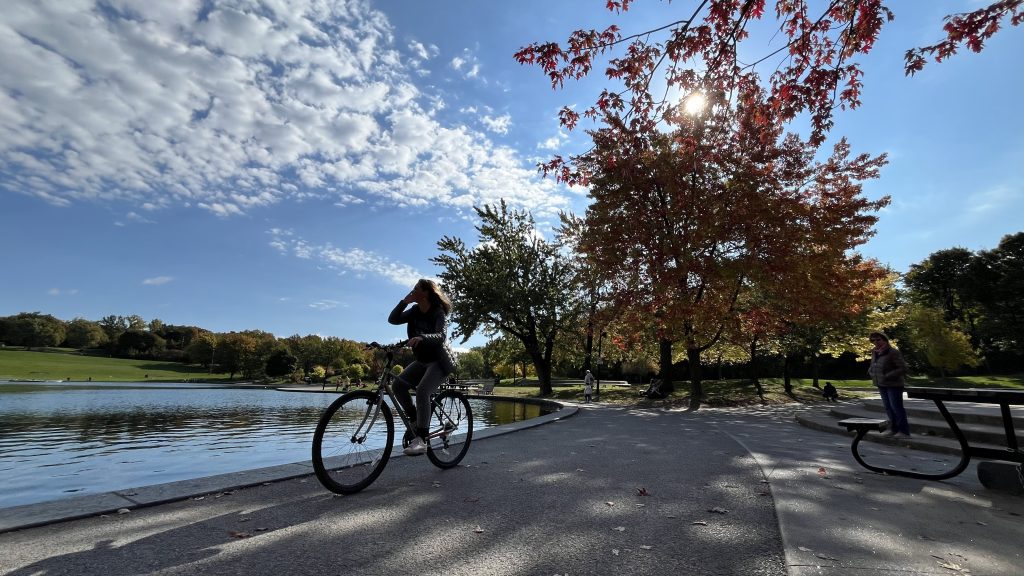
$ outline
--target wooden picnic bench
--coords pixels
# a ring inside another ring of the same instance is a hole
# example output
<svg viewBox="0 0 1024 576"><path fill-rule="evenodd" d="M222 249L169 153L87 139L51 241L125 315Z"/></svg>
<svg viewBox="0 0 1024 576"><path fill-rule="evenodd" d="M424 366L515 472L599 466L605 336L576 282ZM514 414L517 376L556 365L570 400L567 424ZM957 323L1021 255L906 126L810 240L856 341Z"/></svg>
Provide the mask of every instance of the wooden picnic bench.
<svg viewBox="0 0 1024 576"><path fill-rule="evenodd" d="M905 391L910 398L932 400L950 427L960 447L961 458L958 464L950 470L936 474L929 474L907 470L875 467L865 462L859 453L858 445L868 432L885 430L887 424L886 420L863 418L852 418L840 421L839 424L856 433L851 448L855 460L864 467L875 472L929 480L941 480L953 477L961 473L967 468L972 457L976 457L1000 462L979 462L978 474L982 484L987 487L1019 491L1024 490L1024 454L1019 447L1010 410L1010 405L1024 405L1024 390L936 388L908 387ZM960 402L999 405L1006 439L1006 448L991 448L971 445L946 406L945 402Z"/></svg>

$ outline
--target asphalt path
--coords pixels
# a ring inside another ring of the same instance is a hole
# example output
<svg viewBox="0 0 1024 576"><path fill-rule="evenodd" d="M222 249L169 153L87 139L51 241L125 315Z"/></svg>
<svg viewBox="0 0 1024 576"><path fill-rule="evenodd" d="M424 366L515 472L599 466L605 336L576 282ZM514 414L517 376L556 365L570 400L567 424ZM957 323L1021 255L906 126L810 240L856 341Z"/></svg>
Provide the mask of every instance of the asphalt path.
<svg viewBox="0 0 1024 576"><path fill-rule="evenodd" d="M328 493L309 475L237 490L209 493L177 502L0 534L0 574L34 575L209 574L372 574L518 575L813 574L962 574L1002 576L1024 573L1024 498L986 490L977 482L975 466L950 481L936 482L875 474L859 467L849 454L849 438L802 427L793 420L795 406L677 411L585 405L576 416L474 442L463 465L446 472L435 468L423 457L395 457L375 484L357 495L340 497ZM951 458L896 446L862 444L862 453L873 463L933 472L949 465Z"/></svg>
<svg viewBox="0 0 1024 576"><path fill-rule="evenodd" d="M237 574L246 576L292 574L489 575L528 574L785 574L782 542L770 494L758 465L746 449L727 435L710 433L679 413L591 406L572 418L474 443L462 466L442 472L423 457L393 458L378 481L358 495L338 497L326 492L312 476L116 514L0 534L0 573L20 575Z"/></svg>

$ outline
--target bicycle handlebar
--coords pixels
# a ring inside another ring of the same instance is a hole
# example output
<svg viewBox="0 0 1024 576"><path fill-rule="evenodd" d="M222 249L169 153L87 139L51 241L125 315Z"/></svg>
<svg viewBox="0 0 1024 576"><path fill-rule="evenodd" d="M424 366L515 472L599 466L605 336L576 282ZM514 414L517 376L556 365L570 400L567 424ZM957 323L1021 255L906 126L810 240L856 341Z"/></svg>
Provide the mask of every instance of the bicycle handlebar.
<svg viewBox="0 0 1024 576"><path fill-rule="evenodd" d="M406 346L408 341L404 340L393 344L381 344L375 341L368 344L365 349L378 349L387 351L391 351L396 350L402 348Z"/></svg>

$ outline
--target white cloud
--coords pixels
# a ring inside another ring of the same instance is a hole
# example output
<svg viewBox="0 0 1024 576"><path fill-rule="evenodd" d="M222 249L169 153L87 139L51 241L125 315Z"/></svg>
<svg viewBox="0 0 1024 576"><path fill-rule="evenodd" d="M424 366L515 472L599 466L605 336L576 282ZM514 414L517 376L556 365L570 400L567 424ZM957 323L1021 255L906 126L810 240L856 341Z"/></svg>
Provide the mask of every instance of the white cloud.
<svg viewBox="0 0 1024 576"><path fill-rule="evenodd" d="M512 122L509 113L498 117L484 116L481 119L482 123L486 126L489 131L499 134L507 134Z"/></svg>
<svg viewBox="0 0 1024 576"><path fill-rule="evenodd" d="M556 135L536 144L538 149L551 151L558 150L564 143L568 141L568 135L560 130Z"/></svg>
<svg viewBox="0 0 1024 576"><path fill-rule="evenodd" d="M323 311L330 310L336 308L340 305L340 302L332 300L327 299L314 302L309 304L308 307L318 310Z"/></svg>
<svg viewBox="0 0 1024 576"><path fill-rule="evenodd" d="M480 66L478 58L467 49L463 51L462 55L453 57L450 63L450 67L454 70L461 73L466 78L476 78L479 76Z"/></svg>
<svg viewBox="0 0 1024 576"><path fill-rule="evenodd" d="M423 44L420 42L414 40L409 42L408 47L409 51L416 57L422 60L428 60L437 56L440 52L439 48L435 45L432 44L428 46Z"/></svg>
<svg viewBox="0 0 1024 576"><path fill-rule="evenodd" d="M8 0L0 30L0 146L0 190L31 195L59 207L91 200L126 204L128 216L117 224L151 222L153 212L176 206L197 207L221 217L233 217L284 202L321 198L348 206L360 202L416 206L429 203L459 207L507 198L510 204L552 214L567 206L566 189L537 175L534 168L514 150L496 145L485 133L439 122L437 113L444 108L444 95L418 86L418 65L404 63L402 53L436 58L438 47L412 41L399 48L389 22L367 2L324 2L320 0L267 0L258 4L241 0L153 2L137 0L50 2ZM483 81L479 60L467 49L450 64L463 76ZM496 134L509 130L507 116L487 116L483 125Z"/></svg>
<svg viewBox="0 0 1024 576"><path fill-rule="evenodd" d="M1007 210L1015 204L1020 203L1024 196L1019 189L1015 189L1008 185L1002 185L972 194L967 198L967 209L970 214L975 215L985 215Z"/></svg>
<svg viewBox="0 0 1024 576"><path fill-rule="evenodd" d="M148 278L142 281L142 285L162 285L171 282L173 279L173 277L167 276L158 276L156 277Z"/></svg>
<svg viewBox="0 0 1024 576"><path fill-rule="evenodd" d="M299 258L313 260L326 267L344 273L352 273L359 277L370 275L382 277L400 286L410 286L425 276L412 267L376 253L358 248L341 249L330 244L320 245L312 245L300 238L296 238L292 232L273 229L267 232L272 236L271 246L286 254L290 254Z"/></svg>
<svg viewBox="0 0 1024 576"><path fill-rule="evenodd" d="M61 293L60 289L56 288L51 288L47 293L52 296L59 296Z"/></svg>

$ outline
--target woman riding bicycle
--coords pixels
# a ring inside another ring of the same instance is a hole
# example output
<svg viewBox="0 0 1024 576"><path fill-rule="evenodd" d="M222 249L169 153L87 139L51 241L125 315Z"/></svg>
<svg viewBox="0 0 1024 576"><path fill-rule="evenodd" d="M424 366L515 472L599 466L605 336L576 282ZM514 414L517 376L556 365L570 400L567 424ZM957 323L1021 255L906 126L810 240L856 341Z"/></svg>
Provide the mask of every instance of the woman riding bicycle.
<svg viewBox="0 0 1024 576"><path fill-rule="evenodd" d="M395 396L408 416L415 415L415 437L403 452L408 455L420 455L427 452L426 440L430 416L430 397L454 369L454 355L447 340L448 314L451 310L452 303L433 280L420 279L410 293L393 309L388 318L388 322L394 325L407 324L408 345L412 347L416 360L408 365L398 377L394 387ZM411 388L416 388L416 402L414 408L410 393ZM408 304L417 304L412 307L406 308Z"/></svg>

